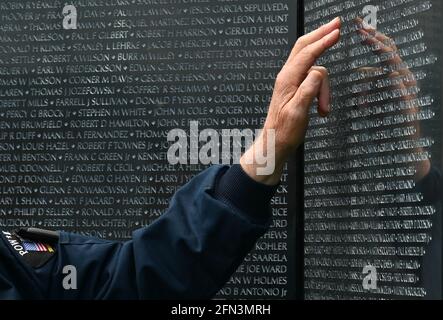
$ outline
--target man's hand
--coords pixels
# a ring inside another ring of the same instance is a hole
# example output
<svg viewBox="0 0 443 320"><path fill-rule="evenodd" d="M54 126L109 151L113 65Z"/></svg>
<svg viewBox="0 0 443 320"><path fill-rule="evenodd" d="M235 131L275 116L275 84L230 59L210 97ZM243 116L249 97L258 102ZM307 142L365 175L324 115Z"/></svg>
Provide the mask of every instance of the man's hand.
<svg viewBox="0 0 443 320"><path fill-rule="evenodd" d="M289 155L294 152L304 139L309 119L309 110L315 97L318 97L318 111L321 116L326 116L329 112L329 90L328 71L323 67L314 66L317 59L328 49L339 41L341 21L338 17L310 33L299 38L292 50L289 57L277 77L268 113L262 133L240 159L240 163L243 169L250 177L259 182L270 185L277 184L280 179L284 165ZM267 155L267 146L268 130L274 130L275 136L275 169L271 175L258 175L257 170L260 166L256 158L257 154Z"/></svg>

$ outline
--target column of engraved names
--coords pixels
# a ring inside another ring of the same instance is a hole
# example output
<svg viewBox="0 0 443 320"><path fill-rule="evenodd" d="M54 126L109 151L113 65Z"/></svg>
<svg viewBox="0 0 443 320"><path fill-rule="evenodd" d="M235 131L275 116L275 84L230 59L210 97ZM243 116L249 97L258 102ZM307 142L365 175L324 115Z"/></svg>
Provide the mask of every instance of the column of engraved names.
<svg viewBox="0 0 443 320"><path fill-rule="evenodd" d="M101 8L85 8L84 15L92 18L79 24L80 33L61 29L61 7L58 0L34 3L10 2L2 5L1 17L5 31L2 52L4 56L5 74L11 76L10 85L15 86L14 102L5 113L5 127L11 130L5 139L11 153L9 168L11 182L26 193L12 197L15 206L7 212L11 215L6 227L37 225L43 227L73 229L89 234L105 237L126 237L127 230L139 225L131 218L143 216L138 207L123 205L130 201L136 186L141 184L134 165L128 162L128 149L143 148L142 141L131 141L124 124L135 122L130 117L142 112L128 107L128 97L113 97L121 90L118 86L118 74L124 67L104 50L122 49L124 45L118 41L127 35L123 32L108 31L108 21L97 21L97 17L102 17ZM94 45L81 42L84 38L96 39ZM119 120L126 115L129 119ZM15 220L23 216L27 219ZM22 101L21 106L15 101Z"/></svg>
<svg viewBox="0 0 443 320"><path fill-rule="evenodd" d="M395 89L399 81L406 81L400 76L387 76L409 69L419 82L425 80L436 57L426 50L418 15L431 9L430 1L411 1L404 0L379 2L362 1L346 7L342 1L307 1L306 6L306 27L310 30L333 17L330 12L341 15L344 20L343 37L340 43L317 63L327 66L331 75L333 112L327 120L313 115L306 141L305 155L305 294L307 299L330 298L365 298L424 297L427 291L420 285L421 259L430 240L431 220L435 210L432 206L419 204L423 196L415 190L415 175L417 163L429 159L429 149L433 143L433 138L425 136L417 137L418 128L417 123L423 123L434 116L432 109L432 96L415 86L402 90ZM382 72L383 58L373 54L371 47L362 45L362 38L356 31L355 17L361 16L362 9L367 4L378 5L378 29L393 39L405 64L391 64ZM362 268L367 265L376 266L378 276L377 289L366 291L362 285Z"/></svg>
<svg viewBox="0 0 443 320"><path fill-rule="evenodd" d="M62 30L61 4L56 1L43 1L34 4L17 2L1 3L2 43L0 51L2 63L1 124L3 129L1 178L4 183L1 200L2 227L37 226L48 228L74 230L86 234L108 238L129 239L133 229L148 224L162 213L176 189L205 167L198 165L171 166L166 160L167 132L173 128L189 128L189 120L197 120L200 128L257 128L262 125L276 73L282 65L288 49L288 7L285 3L245 2L240 5L226 5L217 1L209 1L194 5L183 4L179 1L158 4L135 1L121 5L79 1L72 1L78 12L78 29ZM286 205L285 177L274 201L273 212L276 219L270 232L257 245L256 252L247 260L248 269L240 268L238 275L222 294L228 295L285 297L286 293L288 219ZM238 290L237 284L250 285L250 289ZM268 276L259 276L259 272L267 272Z"/></svg>
<svg viewBox="0 0 443 320"><path fill-rule="evenodd" d="M52 140L51 136L63 127L61 110L54 106L54 101L43 96L47 86L57 86L62 80L36 64L42 60L38 55L52 49L50 42L58 42L63 40L63 35L43 30L50 24L45 20L52 14L48 11L56 8L52 6L46 9L17 2L1 3L1 68L1 109L0 113L2 133L1 142L1 167L2 191L1 204L2 228L10 228L35 225L40 226L53 223L56 227L65 224L69 226L74 223L70 216L74 213L69 209L57 210L45 195L52 193L62 182L61 172L65 169L57 162L66 146L66 142ZM55 218L50 222L41 220L48 212ZM62 92L59 87L54 92ZM47 59L46 54L43 59Z"/></svg>
<svg viewBox="0 0 443 320"><path fill-rule="evenodd" d="M187 41L183 51L178 54L178 59L201 67L207 74L203 86L191 99L189 94L182 99L188 106L178 106L171 102L171 109L167 112L172 116L180 115L186 120L180 126L188 129L190 120L198 121L200 131L205 128L228 129L258 128L262 126L276 73L283 63L284 58L287 53L288 39L288 7L282 3L266 3L246 2L241 5L220 6L213 2L208 6L186 7L190 20L173 21L173 29L180 29L176 34L179 38L192 37L193 41ZM287 243L283 241L275 241L275 234L284 240L287 236L288 223L285 207L286 203L285 194L287 189L283 186L279 191L274 210L276 221L272 231L259 242L255 250L221 292L219 296L236 296L249 297L256 296L285 297L287 292ZM197 33L194 26L195 20L209 28L203 33L200 28ZM270 261L278 264L276 268L266 266ZM210 15L208 19L201 19L202 15ZM264 272L268 272L268 276L260 276ZM190 175L199 171L195 169ZM190 30L185 28L190 24Z"/></svg>

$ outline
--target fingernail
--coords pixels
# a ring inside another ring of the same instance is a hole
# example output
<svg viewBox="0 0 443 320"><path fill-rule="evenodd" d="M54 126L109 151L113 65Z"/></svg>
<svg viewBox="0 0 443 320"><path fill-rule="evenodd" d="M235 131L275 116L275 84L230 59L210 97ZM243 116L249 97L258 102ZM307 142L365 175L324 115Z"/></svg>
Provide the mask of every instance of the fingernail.
<svg viewBox="0 0 443 320"><path fill-rule="evenodd" d="M339 18L341 17L336 17L330 21L330 23L337 22L342 19Z"/></svg>
<svg viewBox="0 0 443 320"><path fill-rule="evenodd" d="M325 117L329 115L330 111L330 105L328 104L325 109L326 110L319 110L319 114L321 117Z"/></svg>
<svg viewBox="0 0 443 320"><path fill-rule="evenodd" d="M335 38L337 35L337 31L340 32L338 31L340 30L336 29L330 33L325 37L327 37L327 41L328 40Z"/></svg>

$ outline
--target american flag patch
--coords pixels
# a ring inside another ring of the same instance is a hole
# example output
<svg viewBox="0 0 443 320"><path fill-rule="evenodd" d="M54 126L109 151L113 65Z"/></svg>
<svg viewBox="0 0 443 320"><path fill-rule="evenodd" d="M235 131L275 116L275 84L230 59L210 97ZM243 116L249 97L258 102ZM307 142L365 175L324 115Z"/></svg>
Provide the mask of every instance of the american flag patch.
<svg viewBox="0 0 443 320"><path fill-rule="evenodd" d="M30 251L47 252L54 252L53 248L50 245L41 243L42 242L37 242L23 241L23 246L26 251Z"/></svg>

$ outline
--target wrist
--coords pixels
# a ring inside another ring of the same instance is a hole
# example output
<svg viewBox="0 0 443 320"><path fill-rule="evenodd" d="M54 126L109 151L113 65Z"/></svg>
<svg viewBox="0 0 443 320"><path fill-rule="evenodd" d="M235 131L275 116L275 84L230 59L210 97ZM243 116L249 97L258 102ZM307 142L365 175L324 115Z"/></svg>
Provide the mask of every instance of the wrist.
<svg viewBox="0 0 443 320"><path fill-rule="evenodd" d="M246 151L240 159L240 164L244 172L251 178L257 182L267 185L271 186L276 185L280 182L281 174L282 176L285 161L279 158L275 157L273 160L273 165L266 164L268 166L267 170L263 170L263 164L258 163L255 155L256 151L255 146L253 146Z"/></svg>

